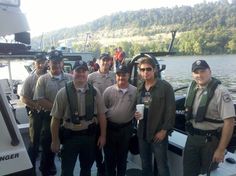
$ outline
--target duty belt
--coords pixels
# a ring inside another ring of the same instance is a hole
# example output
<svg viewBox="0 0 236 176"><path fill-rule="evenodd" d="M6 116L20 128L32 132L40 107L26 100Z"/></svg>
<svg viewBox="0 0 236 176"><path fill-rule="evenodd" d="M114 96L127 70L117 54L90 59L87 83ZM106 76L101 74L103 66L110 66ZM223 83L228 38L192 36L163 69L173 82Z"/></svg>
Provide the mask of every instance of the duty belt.
<svg viewBox="0 0 236 176"><path fill-rule="evenodd" d="M82 120L86 120L86 116L79 116L79 119ZM65 121L70 123L71 122L71 118L66 119Z"/></svg>
<svg viewBox="0 0 236 176"><path fill-rule="evenodd" d="M78 136L88 135L89 133L88 129L81 130L77 131L74 131L69 129L65 129L66 132L67 130L70 134L70 135L75 136L79 135Z"/></svg>
<svg viewBox="0 0 236 176"><path fill-rule="evenodd" d="M86 116L79 116L80 121L81 120L83 120L87 121L87 120ZM69 118L65 120L66 122L70 123L71 122L71 118ZM93 117L97 117L97 115L95 113Z"/></svg>
<svg viewBox="0 0 236 176"><path fill-rule="evenodd" d="M219 130L204 130L193 128L193 135L208 136L218 136L220 134Z"/></svg>
<svg viewBox="0 0 236 176"><path fill-rule="evenodd" d="M122 123L120 124L109 121L107 123L108 128L111 129L118 129L126 127L132 124L132 120L126 123Z"/></svg>

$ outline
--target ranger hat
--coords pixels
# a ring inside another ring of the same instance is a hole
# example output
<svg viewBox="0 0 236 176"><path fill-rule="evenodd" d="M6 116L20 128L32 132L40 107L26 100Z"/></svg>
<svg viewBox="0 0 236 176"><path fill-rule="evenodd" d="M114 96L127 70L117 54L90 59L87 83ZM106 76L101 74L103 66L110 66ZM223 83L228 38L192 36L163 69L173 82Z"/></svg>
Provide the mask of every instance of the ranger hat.
<svg viewBox="0 0 236 176"><path fill-rule="evenodd" d="M210 69L209 65L208 64L205 60L196 60L192 65L192 72L194 72L198 69L204 69L204 70L208 68Z"/></svg>
<svg viewBox="0 0 236 176"><path fill-rule="evenodd" d="M127 66L121 65L121 67L120 65L116 71L116 74L123 73L129 73L129 70Z"/></svg>
<svg viewBox="0 0 236 176"><path fill-rule="evenodd" d="M88 71L88 68L87 63L81 60L77 60L74 65L73 68L73 70L76 70L83 69L87 71Z"/></svg>
<svg viewBox="0 0 236 176"><path fill-rule="evenodd" d="M63 56L62 52L57 50L52 50L54 51L49 52L49 60L56 61L60 62L61 60L62 62Z"/></svg>

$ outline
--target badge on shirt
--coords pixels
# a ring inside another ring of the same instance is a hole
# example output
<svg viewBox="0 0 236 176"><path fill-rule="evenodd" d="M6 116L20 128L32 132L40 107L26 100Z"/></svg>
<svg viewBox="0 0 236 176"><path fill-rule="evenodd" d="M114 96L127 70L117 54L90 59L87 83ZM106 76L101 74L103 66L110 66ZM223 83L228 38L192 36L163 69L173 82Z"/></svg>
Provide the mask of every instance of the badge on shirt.
<svg viewBox="0 0 236 176"><path fill-rule="evenodd" d="M228 94L224 94L223 97L224 102L227 102L225 103L232 101L231 96Z"/></svg>

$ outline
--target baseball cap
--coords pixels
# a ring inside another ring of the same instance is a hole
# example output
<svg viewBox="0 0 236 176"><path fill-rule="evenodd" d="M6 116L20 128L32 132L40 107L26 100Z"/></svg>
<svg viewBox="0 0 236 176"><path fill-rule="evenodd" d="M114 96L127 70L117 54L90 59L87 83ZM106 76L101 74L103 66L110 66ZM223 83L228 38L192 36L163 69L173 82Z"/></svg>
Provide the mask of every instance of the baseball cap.
<svg viewBox="0 0 236 176"><path fill-rule="evenodd" d="M56 61L62 61L63 57L62 52L58 50L54 50L50 52L49 53L49 60Z"/></svg>
<svg viewBox="0 0 236 176"><path fill-rule="evenodd" d="M116 71L116 74L123 73L129 73L129 70L127 66L121 65L121 67L120 65Z"/></svg>
<svg viewBox="0 0 236 176"><path fill-rule="evenodd" d="M46 53L42 52L43 53L36 53L35 57L35 61L38 62L39 61L43 61L47 60Z"/></svg>
<svg viewBox="0 0 236 176"><path fill-rule="evenodd" d="M99 60L104 59L111 59L112 58L109 53L102 53L99 58Z"/></svg>
<svg viewBox="0 0 236 176"><path fill-rule="evenodd" d="M192 65L192 72L196 71L198 69L205 69L210 68L208 64L205 60L196 60Z"/></svg>
<svg viewBox="0 0 236 176"><path fill-rule="evenodd" d="M77 60L74 65L73 68L73 70L76 70L83 69L87 71L88 71L88 68L87 63L81 60Z"/></svg>

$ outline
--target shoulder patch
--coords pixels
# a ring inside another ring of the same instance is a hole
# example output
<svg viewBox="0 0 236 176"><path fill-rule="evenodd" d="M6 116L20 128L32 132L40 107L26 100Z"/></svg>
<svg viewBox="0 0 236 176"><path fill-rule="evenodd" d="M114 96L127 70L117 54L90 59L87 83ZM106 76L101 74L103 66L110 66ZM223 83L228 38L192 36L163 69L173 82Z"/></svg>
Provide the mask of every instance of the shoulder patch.
<svg viewBox="0 0 236 176"><path fill-rule="evenodd" d="M231 96L228 94L224 94L223 97L224 102L228 102L232 101Z"/></svg>

